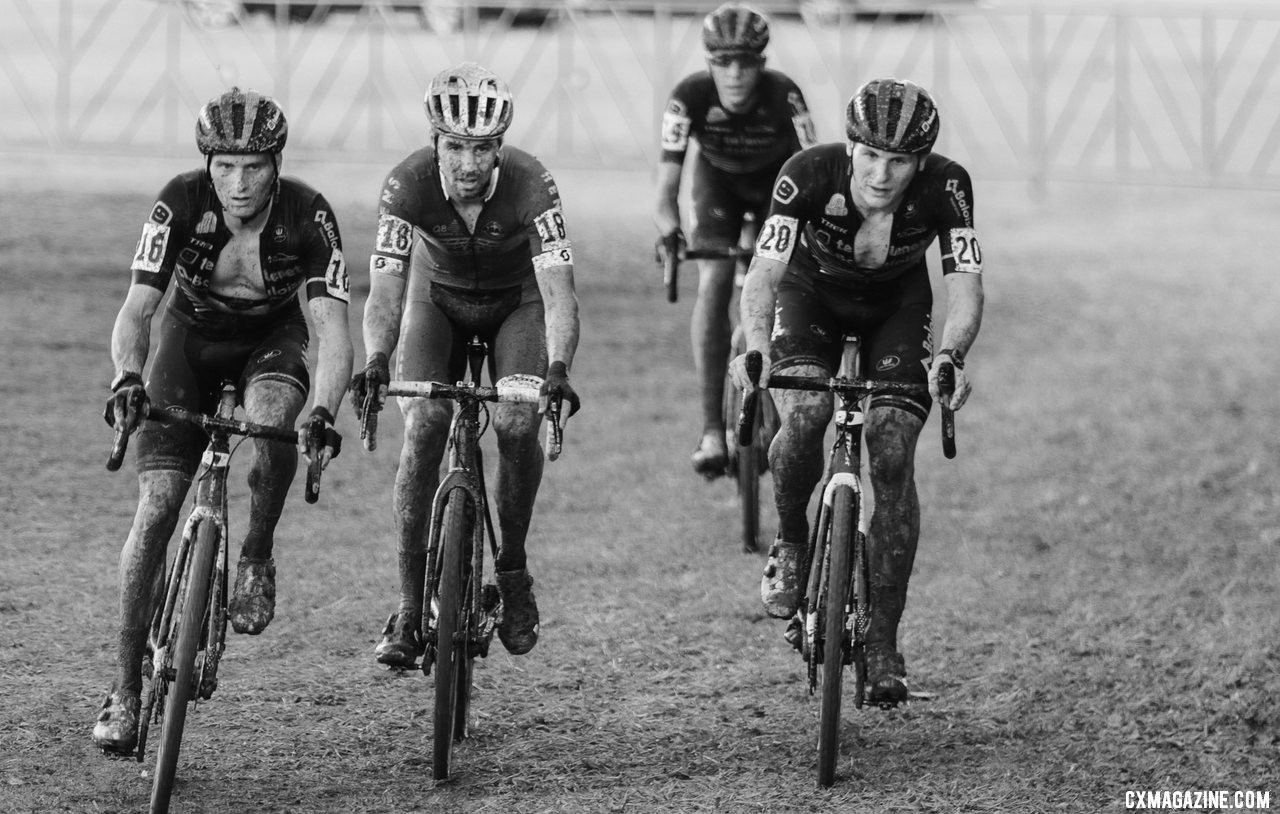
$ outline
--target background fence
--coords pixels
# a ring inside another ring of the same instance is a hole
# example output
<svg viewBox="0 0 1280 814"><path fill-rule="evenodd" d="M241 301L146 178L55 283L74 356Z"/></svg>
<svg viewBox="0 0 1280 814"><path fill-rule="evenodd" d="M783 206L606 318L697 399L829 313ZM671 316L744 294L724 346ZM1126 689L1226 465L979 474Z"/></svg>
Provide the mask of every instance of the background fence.
<svg viewBox="0 0 1280 814"><path fill-rule="evenodd" d="M698 29L708 3L572 0L535 10L509 0L455 0L461 11L442 10L438 0L372 0L320 5L325 19L297 23L316 4L189 2L174 0L0 0L0 154L37 151L189 155L193 122L198 106L233 83L275 94L291 117L291 152L324 160L391 162L425 140L421 95L433 73L464 58L479 61L509 79L518 103L511 139L554 166L647 168L656 162L658 121L668 91L684 74L702 67ZM759 1L774 22L769 64L793 75L807 94L822 140L841 137L843 104L856 84L878 74L911 77L932 89L944 114L940 149L990 177L1280 188L1280 87L1280 8L1220 2L976 4L951 2L918 14L871 14L867 5L827 4L835 18L819 21L797 14L798 5Z"/></svg>

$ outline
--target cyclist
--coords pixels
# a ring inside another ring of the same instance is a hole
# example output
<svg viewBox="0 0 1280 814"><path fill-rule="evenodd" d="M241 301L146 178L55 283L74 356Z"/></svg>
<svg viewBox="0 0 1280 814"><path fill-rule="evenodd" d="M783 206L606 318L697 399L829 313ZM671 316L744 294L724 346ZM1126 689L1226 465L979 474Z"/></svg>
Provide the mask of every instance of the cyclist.
<svg viewBox="0 0 1280 814"><path fill-rule="evenodd" d="M685 244L677 198L690 137L697 138L699 150L692 164L692 238L699 248L731 248L738 244L748 215L758 225L767 209L771 185L783 162L797 150L815 144L814 129L803 95L797 85L783 73L765 68L764 50L770 38L767 18L748 6L727 2L705 17L701 34L708 69L687 76L674 88L663 116L655 223L659 232L658 256L676 253ZM732 259L699 261L699 287L691 324L692 347L702 395L703 434L691 457L694 470L710 480L725 473L728 455L722 407L725 369L731 346L729 310L736 264Z"/></svg>
<svg viewBox="0 0 1280 814"><path fill-rule="evenodd" d="M455 382L463 377L467 343L477 333L489 344L491 373L496 379L514 373L545 375L544 400L568 400L572 416L580 401L567 379L580 333L572 252L555 180L534 157L503 142L513 113L513 98L503 79L470 61L442 71L431 82L423 99L431 128L431 143L405 158L387 176L380 198L378 231L370 263L371 286L363 324L368 363L351 381L352 396L358 412L369 395L380 408L390 376L389 356L399 343L396 379ZM400 605L387 622L374 654L377 662L408 668L423 651L420 629L425 573L426 531L452 414L451 403L424 399L401 401L406 430L392 499L399 554ZM525 541L544 464L538 437L541 418L534 404L499 404L493 411L499 458L495 495L501 534L495 564L504 612L498 635L510 653L525 654L536 644L538 615L525 553Z"/></svg>
<svg viewBox="0 0 1280 814"><path fill-rule="evenodd" d="M203 106L196 121L196 141L206 166L176 176L164 187L145 222L131 268L133 281L114 325L110 349L116 372L105 414L108 423L132 432L149 405L213 412L225 378L237 381L249 421L284 428L294 426L310 387L307 356L308 328L297 294L304 287L319 343L314 404L299 433L316 425L330 442L319 454L323 465L339 453L340 438L332 426L351 370L352 348L347 321L348 281L336 219L324 197L301 181L280 176L281 156L289 132L285 116L273 98L234 87ZM140 502L120 558L120 623L116 680L93 730L93 740L106 751L129 753L136 743L142 665L153 601L168 542L206 442L202 432L188 424L142 421L137 443ZM298 449L259 440L248 477L252 500L229 613L235 631L257 635L272 621L275 600L273 535L297 467ZM172 277L177 286L160 318L159 340L148 379L144 380L151 324Z"/></svg>
<svg viewBox="0 0 1280 814"><path fill-rule="evenodd" d="M760 385L767 386L770 370L809 376L832 376L847 332L862 336L864 369L877 379L926 383L933 399L948 398L952 410L962 407L972 389L963 364L980 326L983 303L981 254L974 227L972 184L962 165L931 151L939 133L939 115L931 96L915 83L889 78L870 81L853 94L846 111L847 142L813 146L788 160L775 182L769 214L762 227L742 295L741 309L748 347L766 357ZM919 510L913 462L916 439L932 405L929 397L875 396L866 414L866 438L875 503L869 539L873 615L868 633L868 679L872 703L895 703L906 698L905 663L897 648L897 632L919 536ZM782 427L769 452L780 527L761 582L762 599L769 614L784 619L796 613L809 533L805 509L822 472L821 439L833 411L830 394L775 391ZM924 253L937 237L949 306L940 350L933 354L930 315L933 302ZM944 360L956 367L954 392L940 395L936 375ZM730 364L736 382L748 388L743 355Z"/></svg>

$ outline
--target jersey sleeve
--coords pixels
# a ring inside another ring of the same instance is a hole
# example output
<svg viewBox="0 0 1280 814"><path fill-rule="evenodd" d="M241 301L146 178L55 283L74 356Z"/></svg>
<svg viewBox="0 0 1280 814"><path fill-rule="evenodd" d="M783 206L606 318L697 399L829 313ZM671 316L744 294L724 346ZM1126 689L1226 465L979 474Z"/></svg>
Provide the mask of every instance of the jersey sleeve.
<svg viewBox="0 0 1280 814"><path fill-rule="evenodd" d="M384 274L403 279L407 278L413 240L413 223L419 213L420 205L419 194L416 181L402 164L390 172L385 180L379 200L377 229L370 261L370 274Z"/></svg>
<svg viewBox="0 0 1280 814"><path fill-rule="evenodd" d="M958 164L950 162L942 176L943 187L938 206L938 234L943 274L960 273L982 274L982 253L974 225L974 198L971 180L966 170Z"/></svg>
<svg viewBox="0 0 1280 814"><path fill-rule="evenodd" d="M758 256L786 264L790 262L800 234L808 220L807 213L809 204L807 163L802 159L803 153L797 153L785 162L776 179L771 196L768 215L761 227L755 246L755 252Z"/></svg>
<svg viewBox="0 0 1280 814"><path fill-rule="evenodd" d="M687 80L678 84L671 94L663 113L661 131L661 160L665 162L683 164L693 127L693 107L689 84Z"/></svg>
<svg viewBox="0 0 1280 814"><path fill-rule="evenodd" d="M569 239L558 189L551 174L536 161L530 176L531 180L525 199L528 203L529 222L528 227L529 244L535 273L558 266L573 266L572 243Z"/></svg>
<svg viewBox="0 0 1280 814"><path fill-rule="evenodd" d="M131 265L132 283L152 286L162 291L166 289L171 278L184 236L178 233L189 219L187 188L180 176L171 180L162 190L143 226Z"/></svg>
<svg viewBox="0 0 1280 814"><path fill-rule="evenodd" d="M305 251L302 260L306 275L306 292L308 300L323 296L349 303L349 281L337 221L332 209L322 195L317 194L310 206L303 210L308 217L306 224L302 225L304 237L303 244Z"/></svg>

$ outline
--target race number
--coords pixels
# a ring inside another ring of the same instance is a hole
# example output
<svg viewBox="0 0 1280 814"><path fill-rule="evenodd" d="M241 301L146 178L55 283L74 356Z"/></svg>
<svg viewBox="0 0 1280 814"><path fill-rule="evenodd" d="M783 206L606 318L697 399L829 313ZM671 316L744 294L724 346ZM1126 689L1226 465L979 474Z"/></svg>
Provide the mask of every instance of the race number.
<svg viewBox="0 0 1280 814"><path fill-rule="evenodd" d="M755 252L757 256L788 264L795 245L798 222L795 217L775 214L769 217L762 227L756 243Z"/></svg>
<svg viewBox="0 0 1280 814"><path fill-rule="evenodd" d="M544 251L534 256L533 261L535 272L540 272L553 267L565 265L573 266L573 255L570 241L567 240L552 244L547 244Z"/></svg>
<svg viewBox="0 0 1280 814"><path fill-rule="evenodd" d="M950 232L951 253L953 258L955 271L978 274L982 274L982 252L976 236L976 230L972 228L952 228Z"/></svg>
<svg viewBox="0 0 1280 814"><path fill-rule="evenodd" d="M406 257L410 252L413 229L409 223L401 218L387 214L380 214L375 244L375 251Z"/></svg>
<svg viewBox="0 0 1280 814"><path fill-rule="evenodd" d="M132 270L153 273L159 273L166 252L170 231L170 226L148 221L144 223L131 268Z"/></svg>
<svg viewBox="0 0 1280 814"><path fill-rule="evenodd" d="M564 242L568 236L562 211L558 208L552 208L535 217L535 227L542 241L544 249L550 249L552 245Z"/></svg>
<svg viewBox="0 0 1280 814"><path fill-rule="evenodd" d="M673 102L663 114L661 134L661 150L672 152L683 152L687 149L691 120L684 112L683 107Z"/></svg>
<svg viewBox="0 0 1280 814"><path fill-rule="evenodd" d="M342 251L336 248L332 251L331 259L326 270L325 277L326 290L331 297L349 303L349 280Z"/></svg>

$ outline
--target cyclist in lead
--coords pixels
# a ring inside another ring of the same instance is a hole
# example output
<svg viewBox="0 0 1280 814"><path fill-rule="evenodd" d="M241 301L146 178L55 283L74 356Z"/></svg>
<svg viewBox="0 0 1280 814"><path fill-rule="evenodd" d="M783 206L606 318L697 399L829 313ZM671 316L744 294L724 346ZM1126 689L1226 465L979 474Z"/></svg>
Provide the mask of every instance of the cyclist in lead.
<svg viewBox="0 0 1280 814"><path fill-rule="evenodd" d="M351 381L352 398L359 412L370 395L379 409L391 376L389 357L398 347L395 379L455 382L463 378L467 343L477 333L488 342L494 379L517 373L545 377L543 400L567 401L571 416L581 404L568 379L580 332L572 253L557 187L550 173L532 156L503 142L513 114L513 97L502 78L474 63L462 63L435 76L423 99L431 126L431 143L408 156L387 175L380 198L378 231L370 263L371 286L363 326L368 363ZM375 652L376 661L394 667L409 668L424 651L420 630L425 574L426 532L453 410L452 402L426 399L401 400L406 429L392 500L399 555L400 604L389 618ZM505 612L498 636L511 654L526 654L538 640L538 613L524 547L544 463L538 436L542 418L536 405L503 403L493 408L499 458L495 491L500 537L495 565Z"/></svg>
<svg viewBox="0 0 1280 814"><path fill-rule="evenodd" d="M871 703L896 703L907 698L905 662L898 650L897 633L919 537L919 505L914 479L914 447L934 399L948 397L951 409L960 409L971 391L964 360L979 330L984 300L981 254L974 226L974 201L970 177L960 164L932 151L941 123L931 95L913 82L879 78L859 88L846 109L846 142L814 146L789 159L775 181L769 213L762 227L742 295L741 313L749 350L761 351L765 362L759 385L766 388L770 372L830 378L839 364L845 333L861 336L864 375L881 380L926 383L931 397L874 396L867 409L865 433L874 503L869 540L872 616L867 636L868 683ZM799 607L809 531L805 508L822 475L822 438L833 412L831 394L774 391L782 426L769 451L780 527L762 576L761 596L769 615L791 618ZM937 238L948 303L940 351L933 353L931 317L932 295L924 253ZM938 393L938 369L947 360L955 366L955 387L951 395ZM735 382L749 389L744 354L730 363Z"/></svg>
<svg viewBox="0 0 1280 814"><path fill-rule="evenodd" d="M294 427L311 386L307 353L309 332L298 294L304 290L319 343L313 409L298 429L302 438L314 425L329 442L318 454L324 465L339 452L341 438L332 427L352 366L352 346L347 320L348 280L336 218L324 197L300 181L279 175L289 126L280 107L268 96L235 87L203 106L196 124L196 141L206 166L177 176L164 187L144 224L131 269L133 280L115 323L110 347L115 373L104 418L116 428L131 431L141 425L136 444L139 503L120 561L120 620L116 677L91 735L104 751L128 754L136 744L143 662L154 597L167 546L207 441L202 431L184 422L164 424L142 419L148 405L211 413L216 409L224 378L237 382L248 421L283 428ZM297 466L298 448L257 440L248 478L252 501L228 615L236 632L258 635L273 618L275 601L273 538ZM143 381L152 323L172 278L177 284L160 318L159 337L149 376Z"/></svg>
<svg viewBox="0 0 1280 814"><path fill-rule="evenodd" d="M656 212L659 256L677 253L685 244L678 199L681 177L691 137L699 143L691 168L691 239L697 248L731 248L738 245L747 215L758 225L767 211L772 183L784 161L799 150L815 144L814 129L802 92L787 75L764 67L770 28L764 16L744 4L726 3L705 17L701 36L708 68L685 77L672 92L663 117ZM693 354L701 391L703 434L691 457L694 470L710 479L725 473L728 455L722 406L725 371L731 344L729 308L734 286L735 260L699 260L699 287L691 324Z"/></svg>

